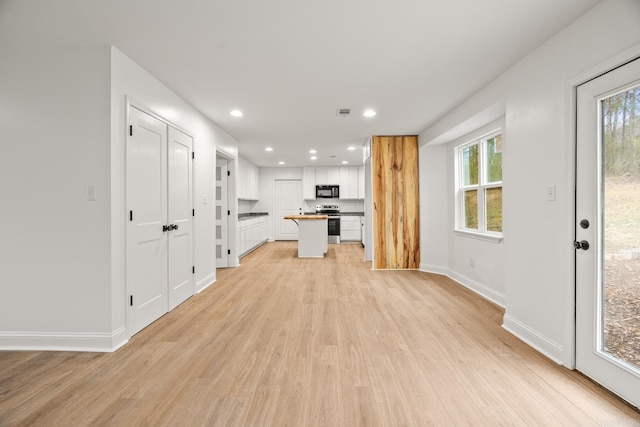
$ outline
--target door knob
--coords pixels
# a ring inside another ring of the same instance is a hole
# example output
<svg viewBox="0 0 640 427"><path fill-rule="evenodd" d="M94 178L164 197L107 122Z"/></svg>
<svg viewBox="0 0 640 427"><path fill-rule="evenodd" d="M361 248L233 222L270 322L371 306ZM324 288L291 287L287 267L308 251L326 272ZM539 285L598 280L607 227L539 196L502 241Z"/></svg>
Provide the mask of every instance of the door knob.
<svg viewBox="0 0 640 427"><path fill-rule="evenodd" d="M167 225L163 225L162 227L162 231L165 232L169 231L171 228L171 227Z"/></svg>
<svg viewBox="0 0 640 427"><path fill-rule="evenodd" d="M176 230L178 229L178 225L176 224L172 224L169 226L170 230Z"/></svg>
<svg viewBox="0 0 640 427"><path fill-rule="evenodd" d="M574 247L576 250L580 249L584 250L588 250L590 245L589 246L589 242L585 240L581 240L583 241L574 241Z"/></svg>

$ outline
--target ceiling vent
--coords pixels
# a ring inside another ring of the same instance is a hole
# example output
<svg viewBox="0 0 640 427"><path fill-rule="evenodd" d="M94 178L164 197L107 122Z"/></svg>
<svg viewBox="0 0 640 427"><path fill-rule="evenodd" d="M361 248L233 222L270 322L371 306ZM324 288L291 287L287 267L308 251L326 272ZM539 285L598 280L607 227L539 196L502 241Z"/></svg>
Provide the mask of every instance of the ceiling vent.
<svg viewBox="0 0 640 427"><path fill-rule="evenodd" d="M337 108L337 110L336 115L342 117L346 117L350 115L350 108Z"/></svg>

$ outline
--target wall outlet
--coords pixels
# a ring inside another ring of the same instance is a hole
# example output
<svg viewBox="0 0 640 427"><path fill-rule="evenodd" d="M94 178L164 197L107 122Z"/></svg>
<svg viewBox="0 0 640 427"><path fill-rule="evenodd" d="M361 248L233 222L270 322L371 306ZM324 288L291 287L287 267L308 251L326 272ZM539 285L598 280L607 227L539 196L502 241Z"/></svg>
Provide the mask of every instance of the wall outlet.
<svg viewBox="0 0 640 427"><path fill-rule="evenodd" d="M86 200L89 201L96 201L97 199L97 189L95 184L90 184L86 186Z"/></svg>

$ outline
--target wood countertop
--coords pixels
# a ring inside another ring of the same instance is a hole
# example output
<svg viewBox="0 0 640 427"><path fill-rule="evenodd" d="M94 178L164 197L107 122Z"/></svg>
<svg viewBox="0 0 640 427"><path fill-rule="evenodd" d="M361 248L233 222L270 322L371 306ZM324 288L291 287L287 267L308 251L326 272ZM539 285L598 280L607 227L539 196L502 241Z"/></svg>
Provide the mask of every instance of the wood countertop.
<svg viewBox="0 0 640 427"><path fill-rule="evenodd" d="M282 217L285 219L298 220L319 220L328 219L328 215L290 215Z"/></svg>

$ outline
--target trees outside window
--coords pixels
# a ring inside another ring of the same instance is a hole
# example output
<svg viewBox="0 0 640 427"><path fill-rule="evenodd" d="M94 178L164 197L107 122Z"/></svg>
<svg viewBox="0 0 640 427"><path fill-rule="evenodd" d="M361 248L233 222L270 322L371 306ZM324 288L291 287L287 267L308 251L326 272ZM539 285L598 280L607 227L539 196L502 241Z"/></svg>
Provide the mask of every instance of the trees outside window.
<svg viewBox="0 0 640 427"><path fill-rule="evenodd" d="M502 235L502 131L496 131L484 137L457 147L457 169L458 173L456 202L458 215L457 222L457 229L459 230L496 235Z"/></svg>

